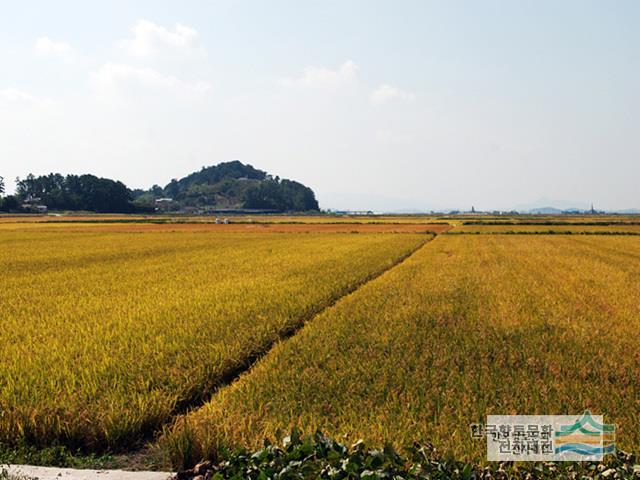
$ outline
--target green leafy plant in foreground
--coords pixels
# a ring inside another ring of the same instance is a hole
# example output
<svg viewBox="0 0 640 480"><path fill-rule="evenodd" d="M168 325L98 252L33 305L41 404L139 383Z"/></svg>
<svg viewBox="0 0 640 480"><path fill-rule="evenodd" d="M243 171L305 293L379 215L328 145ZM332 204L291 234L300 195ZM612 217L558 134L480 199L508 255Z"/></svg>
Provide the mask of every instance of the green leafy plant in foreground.
<svg viewBox="0 0 640 480"><path fill-rule="evenodd" d="M44 465L71 468L103 468L109 466L112 462L112 456L107 454L102 455L90 454L84 454L79 451L72 451L68 447L60 445L56 445L44 448L39 448L23 443L17 445L11 446L0 443L0 465L19 464ZM4 478L0 476L0 480Z"/></svg>
<svg viewBox="0 0 640 480"><path fill-rule="evenodd" d="M511 462L494 463L486 466L458 461L451 457L440 455L433 446L415 444L406 450L406 457L399 455L389 443L382 449L369 449L360 441L348 447L327 437L320 432L303 438L295 429L290 436L285 437L279 446L266 441L263 448L254 452L240 451L226 456L226 460L216 463L206 461L176 475L176 480L201 479L221 480L226 479L279 480L308 479L360 479L367 480L390 479L462 479L546 479L553 478L576 479L606 478L617 479L640 479L640 466L633 455L619 452L614 456L608 456L603 463L543 462L515 464Z"/></svg>

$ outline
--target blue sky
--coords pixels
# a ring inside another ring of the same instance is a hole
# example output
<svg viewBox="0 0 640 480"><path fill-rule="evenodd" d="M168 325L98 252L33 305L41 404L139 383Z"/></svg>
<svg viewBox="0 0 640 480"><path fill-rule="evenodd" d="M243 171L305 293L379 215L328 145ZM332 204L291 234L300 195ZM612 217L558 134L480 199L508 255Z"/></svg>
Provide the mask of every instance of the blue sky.
<svg viewBox="0 0 640 480"><path fill-rule="evenodd" d="M122 180L132 187L147 187L221 161L237 159L281 176L297 179L313 187L323 207L386 210L448 208L507 208L548 203L606 208L640 207L636 184L640 168L640 28L640 1L549 1L186 1L3 2L0 23L0 174L8 179L31 172L93 173Z"/></svg>

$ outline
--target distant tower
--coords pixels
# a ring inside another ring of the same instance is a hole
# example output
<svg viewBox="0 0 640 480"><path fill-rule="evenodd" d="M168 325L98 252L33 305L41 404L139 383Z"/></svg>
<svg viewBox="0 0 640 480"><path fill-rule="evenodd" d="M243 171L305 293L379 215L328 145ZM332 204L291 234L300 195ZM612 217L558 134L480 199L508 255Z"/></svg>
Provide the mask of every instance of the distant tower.
<svg viewBox="0 0 640 480"><path fill-rule="evenodd" d="M472 206L471 213L475 213L475 209L474 206Z"/></svg>
<svg viewBox="0 0 640 480"><path fill-rule="evenodd" d="M590 213L592 214L596 214L596 211L595 211L593 203L592 202L591 207Z"/></svg>

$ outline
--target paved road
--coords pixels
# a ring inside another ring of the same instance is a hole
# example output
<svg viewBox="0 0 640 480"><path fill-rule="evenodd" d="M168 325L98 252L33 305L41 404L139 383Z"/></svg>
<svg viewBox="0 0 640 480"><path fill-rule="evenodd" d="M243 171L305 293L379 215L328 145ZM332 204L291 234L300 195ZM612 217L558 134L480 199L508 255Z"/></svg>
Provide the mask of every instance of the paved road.
<svg viewBox="0 0 640 480"><path fill-rule="evenodd" d="M172 474L167 472L133 472L118 470L89 470L49 467L44 467L24 465L13 465L3 468L8 471L10 478L15 477L21 480L25 479L52 480L168 480ZM0 466L0 472L2 472L2 466Z"/></svg>

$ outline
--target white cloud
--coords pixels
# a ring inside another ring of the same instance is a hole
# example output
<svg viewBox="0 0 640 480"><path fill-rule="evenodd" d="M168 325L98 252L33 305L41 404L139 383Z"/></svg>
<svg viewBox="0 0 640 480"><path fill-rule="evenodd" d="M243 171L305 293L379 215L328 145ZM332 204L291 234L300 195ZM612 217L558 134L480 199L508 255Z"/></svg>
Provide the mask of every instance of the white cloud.
<svg viewBox="0 0 640 480"><path fill-rule="evenodd" d="M48 99L38 97L24 91L11 87L0 90L0 101L8 103L25 105L42 106L50 105L54 102Z"/></svg>
<svg viewBox="0 0 640 480"><path fill-rule="evenodd" d="M11 102L26 102L33 103L39 100L35 97L25 92L14 88L7 88L0 91L0 99Z"/></svg>
<svg viewBox="0 0 640 480"><path fill-rule="evenodd" d="M415 98L415 94L400 89L388 84L382 84L372 92L370 99L370 103L375 106L379 106L390 101L399 100L407 102L412 102Z"/></svg>
<svg viewBox="0 0 640 480"><path fill-rule="evenodd" d="M309 66L304 68L302 77L295 78L290 78L282 79L280 83L284 86L291 87L314 88L335 88L343 85L354 84L357 80L358 67L352 60L347 60L337 69L330 69L325 67Z"/></svg>
<svg viewBox="0 0 640 480"><path fill-rule="evenodd" d="M406 145L411 143L415 140L415 136L413 134L405 132L400 132L388 129L380 129L375 132L376 139L382 143L400 145Z"/></svg>
<svg viewBox="0 0 640 480"><path fill-rule="evenodd" d="M204 56L205 52L198 42L198 34L196 30L192 28L178 23L173 31L167 29L148 20L140 19L132 29L133 37L120 42L120 46L124 48L130 55L141 57L153 56L166 51L180 52L188 54L200 54Z"/></svg>
<svg viewBox="0 0 640 480"><path fill-rule="evenodd" d="M35 54L42 56L56 57L66 61L71 61L73 58L73 49L67 42L55 41L46 36L37 38L34 47Z"/></svg>
<svg viewBox="0 0 640 480"><path fill-rule="evenodd" d="M104 64L95 72L91 72L91 79L95 87L103 93L118 94L130 88L141 87L145 90L170 90L177 96L191 98L207 93L211 88L210 83L202 81L194 82L188 82L171 75L165 75L153 69L136 67L129 65L108 62Z"/></svg>

